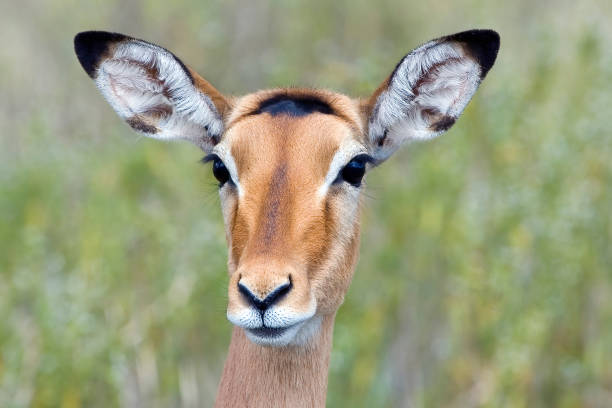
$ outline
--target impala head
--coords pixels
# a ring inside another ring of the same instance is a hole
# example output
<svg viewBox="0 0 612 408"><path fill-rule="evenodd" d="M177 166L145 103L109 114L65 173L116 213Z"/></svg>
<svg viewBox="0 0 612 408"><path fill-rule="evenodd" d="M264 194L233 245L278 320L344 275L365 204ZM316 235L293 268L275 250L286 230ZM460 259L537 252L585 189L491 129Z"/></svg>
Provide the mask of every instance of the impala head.
<svg viewBox="0 0 612 408"><path fill-rule="evenodd" d="M206 153L204 160L212 162L213 172L218 181L228 245L229 297L227 316L232 323L245 329L248 337L258 344L279 346L304 344L317 330L322 317L334 314L342 302L350 282L358 251L360 198L365 171L384 161L405 142L436 137L452 126L495 61L499 45L499 36L490 30L473 30L430 41L405 56L370 98L356 99L328 91L305 89L282 89L262 91L241 97L225 97L167 50L143 41L118 34L102 32L84 32L75 37L75 49L80 62L116 112L136 131L150 137L164 140L185 139L194 143Z"/></svg>

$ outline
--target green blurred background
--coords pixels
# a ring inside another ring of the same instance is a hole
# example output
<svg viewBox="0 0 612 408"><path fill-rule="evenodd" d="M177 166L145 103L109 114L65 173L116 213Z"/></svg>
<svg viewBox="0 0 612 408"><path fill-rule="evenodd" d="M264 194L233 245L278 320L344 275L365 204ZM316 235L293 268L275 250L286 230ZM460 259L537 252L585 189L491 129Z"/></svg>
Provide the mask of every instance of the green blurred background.
<svg viewBox="0 0 612 408"><path fill-rule="evenodd" d="M0 272L0 407L191 407L212 405L232 327L226 320L226 253L219 204L210 168L197 163L202 153L185 143L166 144L136 136L115 115L78 64L72 49L73 34L86 29L117 30L170 48L225 93L244 94L265 87L295 85L327 87L356 96L369 95L409 50L431 38L475 27L497 29L503 39L497 62L459 122L442 139L407 147L369 175L363 218L362 256L351 288L337 318L330 372L328 407L612 407L612 194L612 3L608 1L518 1L498 3L480 0L412 2L406 1L263 1L235 0L220 2L21 0L0 5Z"/></svg>

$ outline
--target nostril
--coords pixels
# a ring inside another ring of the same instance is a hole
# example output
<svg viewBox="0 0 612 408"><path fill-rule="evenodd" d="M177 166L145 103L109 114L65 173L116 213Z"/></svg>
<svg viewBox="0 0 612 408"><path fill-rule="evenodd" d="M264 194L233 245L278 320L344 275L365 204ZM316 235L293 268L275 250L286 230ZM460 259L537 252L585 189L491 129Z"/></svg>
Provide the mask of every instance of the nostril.
<svg viewBox="0 0 612 408"><path fill-rule="evenodd" d="M266 308L266 307L262 301L245 285L240 282L238 282L238 289L239 291L244 297L247 301L258 309L262 310Z"/></svg>
<svg viewBox="0 0 612 408"><path fill-rule="evenodd" d="M285 296L292 288L292 282L289 276L289 282L280 285L267 295L263 302L267 304L267 308L268 307L275 303Z"/></svg>
<svg viewBox="0 0 612 408"><path fill-rule="evenodd" d="M259 310L263 312L264 311L275 303L276 303L289 293L293 286L292 283L291 276L289 276L289 282L282 284L278 286L273 290L262 300L251 291L245 284L238 282L238 288L239 292L243 295L248 302Z"/></svg>

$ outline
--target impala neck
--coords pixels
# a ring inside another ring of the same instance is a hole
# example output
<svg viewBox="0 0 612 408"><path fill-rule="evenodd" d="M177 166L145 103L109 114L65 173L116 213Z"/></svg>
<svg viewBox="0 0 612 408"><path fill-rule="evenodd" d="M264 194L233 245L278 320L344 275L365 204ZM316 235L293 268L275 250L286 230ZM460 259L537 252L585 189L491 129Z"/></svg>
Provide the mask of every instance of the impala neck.
<svg viewBox="0 0 612 408"><path fill-rule="evenodd" d="M220 383L215 408L226 407L325 407L328 371L332 340L334 315L324 316L319 331L307 345L278 348L258 346L247 339L242 328L234 328L227 358Z"/></svg>

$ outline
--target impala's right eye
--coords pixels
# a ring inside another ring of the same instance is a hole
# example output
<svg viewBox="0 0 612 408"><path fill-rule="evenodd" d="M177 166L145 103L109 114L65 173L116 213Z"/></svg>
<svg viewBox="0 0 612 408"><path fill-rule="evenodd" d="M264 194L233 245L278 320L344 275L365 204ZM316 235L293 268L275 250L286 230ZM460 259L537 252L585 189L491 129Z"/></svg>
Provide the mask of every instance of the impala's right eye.
<svg viewBox="0 0 612 408"><path fill-rule="evenodd" d="M356 187L359 187L366 170L366 163L371 162L371 157L365 154L360 154L355 157L348 162L345 166L340 172L338 179L341 179Z"/></svg>

